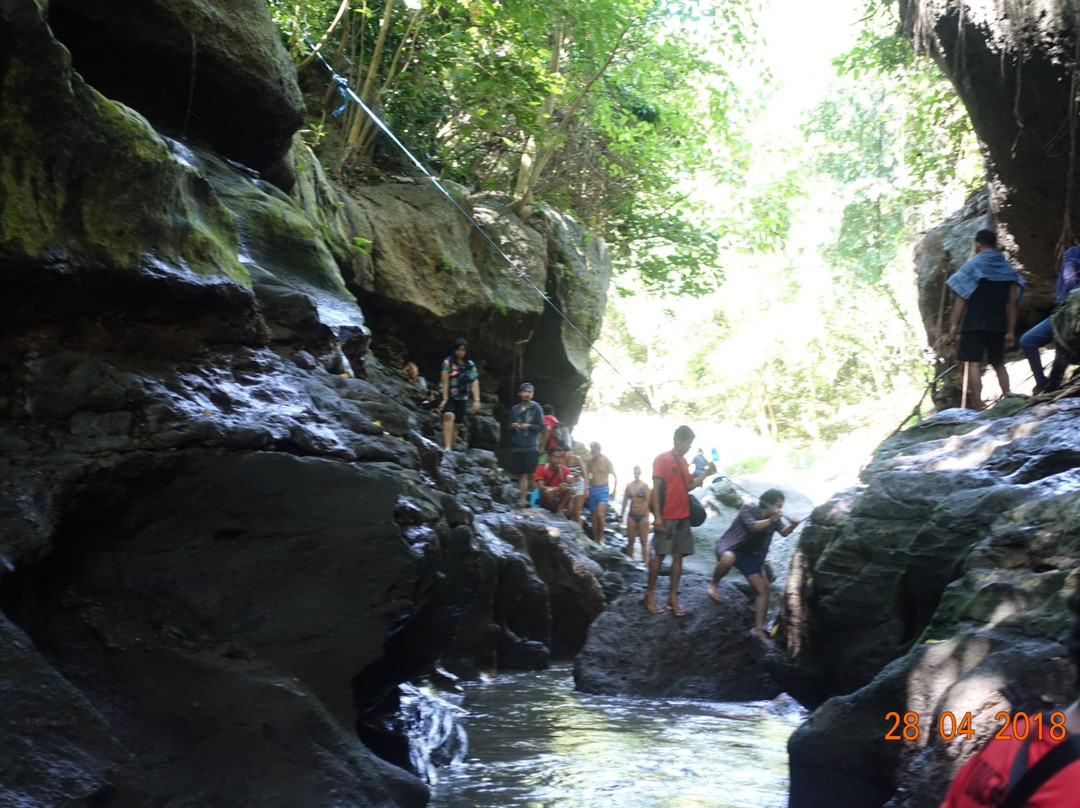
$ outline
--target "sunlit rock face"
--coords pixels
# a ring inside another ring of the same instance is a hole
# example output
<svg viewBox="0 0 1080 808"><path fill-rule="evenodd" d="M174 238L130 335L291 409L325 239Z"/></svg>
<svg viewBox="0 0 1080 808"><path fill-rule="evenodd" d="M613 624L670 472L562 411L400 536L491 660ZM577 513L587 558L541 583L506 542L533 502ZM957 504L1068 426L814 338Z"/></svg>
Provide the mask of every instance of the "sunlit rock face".
<svg viewBox="0 0 1080 808"><path fill-rule="evenodd" d="M425 181L392 183L371 187L357 187L347 195L328 190L318 172L308 171L300 179L299 197L334 233L343 226L367 240L363 249L349 248L349 240L341 238L345 281L361 300L372 329L381 335L373 350L390 367L412 358L429 380L437 381L441 362L456 337L465 337L485 379L485 389L497 394L500 402L516 402L516 388L523 380L534 383L537 401L554 406L561 420L574 425L584 401L592 365L591 342L599 336L612 267L605 243L586 232L573 218L549 209L539 209L524 222L513 211L509 197L492 193L474 193L450 183L454 204ZM485 229L490 242L475 229L463 212ZM334 200L329 211L317 201L328 197Z"/></svg>
<svg viewBox="0 0 1080 808"><path fill-rule="evenodd" d="M796 697L819 708L791 740L792 806L857 805L931 806L939 803L950 778L970 753L1002 725L993 717L1008 706L997 689L1012 679L1034 709L1063 706L1073 699L1073 672L1060 645L1071 622L1064 600L1080 583L1080 399L1002 406L983 414L949 409L885 441L863 473L861 484L817 508L801 536L784 593L783 638L793 663L783 684ZM923 729L918 739L886 741L892 711L918 713ZM940 715L972 716L974 737L943 738L937 729Z"/></svg>
<svg viewBox="0 0 1080 808"><path fill-rule="evenodd" d="M552 656L574 653L608 593L613 562L578 549L579 532L509 515L518 494L490 451L438 452L434 416L418 409L400 375L372 357L362 290L345 246L364 231L325 227L310 199L156 129L169 127L152 104L142 113L106 96L79 73L35 0L5 0L0 7L0 425L0 711L7 717L0 749L0 803L32 806L261 805L422 806L428 795L420 780L374 755L359 736L398 702L398 684L428 674L439 661L465 672L542 666ZM200 107L199 140L236 159L294 161L302 151L280 141L262 157L219 140L211 105ZM196 26L216 7L150 3L144 17L115 33L134 36L168 9ZM269 31L264 5L231 4L215 32L226 38L237 7L257 15L240 28ZM60 30L79 16L122 6L47 4ZM274 120L287 130L289 91L281 89ZM265 62L258 62L268 84L279 82ZM151 59L157 40L148 40L138 52ZM87 74L110 66L104 52ZM200 54L214 64L210 40Z"/></svg>

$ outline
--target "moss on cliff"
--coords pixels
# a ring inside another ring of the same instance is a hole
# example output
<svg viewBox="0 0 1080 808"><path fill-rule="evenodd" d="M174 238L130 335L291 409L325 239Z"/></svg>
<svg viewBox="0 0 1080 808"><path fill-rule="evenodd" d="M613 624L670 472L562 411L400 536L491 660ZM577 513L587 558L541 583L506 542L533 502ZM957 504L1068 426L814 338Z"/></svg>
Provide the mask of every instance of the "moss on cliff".
<svg viewBox="0 0 1080 808"><path fill-rule="evenodd" d="M236 222L194 167L179 160L141 115L97 93L72 72L69 53L53 38L38 6L23 3L5 13L6 43L14 46L0 71L0 254L17 262L51 264L79 255L90 263L114 269L193 273L205 277L222 276L249 286L247 271L238 263Z"/></svg>

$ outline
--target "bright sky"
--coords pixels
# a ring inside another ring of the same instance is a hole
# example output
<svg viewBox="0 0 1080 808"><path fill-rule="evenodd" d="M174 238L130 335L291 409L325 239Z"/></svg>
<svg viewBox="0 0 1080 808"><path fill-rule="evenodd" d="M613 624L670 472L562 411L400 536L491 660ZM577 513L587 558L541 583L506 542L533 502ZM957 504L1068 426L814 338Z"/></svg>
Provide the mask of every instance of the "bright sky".
<svg viewBox="0 0 1080 808"><path fill-rule="evenodd" d="M830 61L852 47L856 41L858 23L863 13L866 0L765 0L765 9L761 18L761 27L768 45L769 65L777 84L777 102L773 106L773 115L789 114L794 124L798 112L812 107L824 96L827 85L836 72Z"/></svg>

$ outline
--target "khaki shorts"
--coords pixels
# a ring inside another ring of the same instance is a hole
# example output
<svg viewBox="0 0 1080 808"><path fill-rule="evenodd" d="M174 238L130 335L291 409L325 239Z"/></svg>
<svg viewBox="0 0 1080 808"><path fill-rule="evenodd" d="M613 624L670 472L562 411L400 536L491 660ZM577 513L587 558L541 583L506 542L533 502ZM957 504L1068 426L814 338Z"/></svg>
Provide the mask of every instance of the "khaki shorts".
<svg viewBox="0 0 1080 808"><path fill-rule="evenodd" d="M669 555L676 554L684 556L694 554L694 545L690 530L690 521L688 517L680 519L663 519L663 532L655 533L653 539L653 552L657 555Z"/></svg>

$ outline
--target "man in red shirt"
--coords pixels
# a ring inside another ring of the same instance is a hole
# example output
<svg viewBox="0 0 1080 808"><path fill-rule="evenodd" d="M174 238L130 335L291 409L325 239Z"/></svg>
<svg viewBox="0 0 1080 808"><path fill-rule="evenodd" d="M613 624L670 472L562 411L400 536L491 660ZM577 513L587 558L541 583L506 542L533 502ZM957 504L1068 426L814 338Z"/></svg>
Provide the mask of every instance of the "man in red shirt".
<svg viewBox="0 0 1080 808"><path fill-rule="evenodd" d="M572 486L566 479L571 476L571 472L564 464L566 452L565 447L555 446L548 452L548 463L537 466L534 475L535 483L540 492L543 507L557 514L561 514L567 506L573 493Z"/></svg>
<svg viewBox="0 0 1080 808"><path fill-rule="evenodd" d="M684 616L685 612L678 603L678 588L681 576L683 556L693 554L694 547L690 529L689 491L700 486L707 475L715 472L715 465L710 463L699 477L691 477L685 457L696 435L690 427L683 425L674 430L672 450L658 455L653 462L653 486L651 501L654 520L653 556L649 563L647 588L644 599L645 608L654 615L664 611L656 602L654 592L657 578L665 555L672 555L668 606L676 616Z"/></svg>
<svg viewBox="0 0 1080 808"><path fill-rule="evenodd" d="M941 808L981 808L1009 804L1022 805L1028 808L1063 808L1080 804L1080 750L1059 749L1064 743L1080 747L1080 700L1062 712L1043 714L1042 726L1026 721L1026 740L1017 740L1010 729L1008 738L993 739L965 764L953 782ZM1074 593L1069 600L1069 607L1077 618L1074 622L1067 643L1069 657L1080 672L1080 593ZM1050 775L1036 778L1033 769L1049 754L1059 755L1073 750L1073 755L1065 755L1046 773ZM1027 759L1017 759L1021 753ZM1080 687L1080 674L1076 682Z"/></svg>

